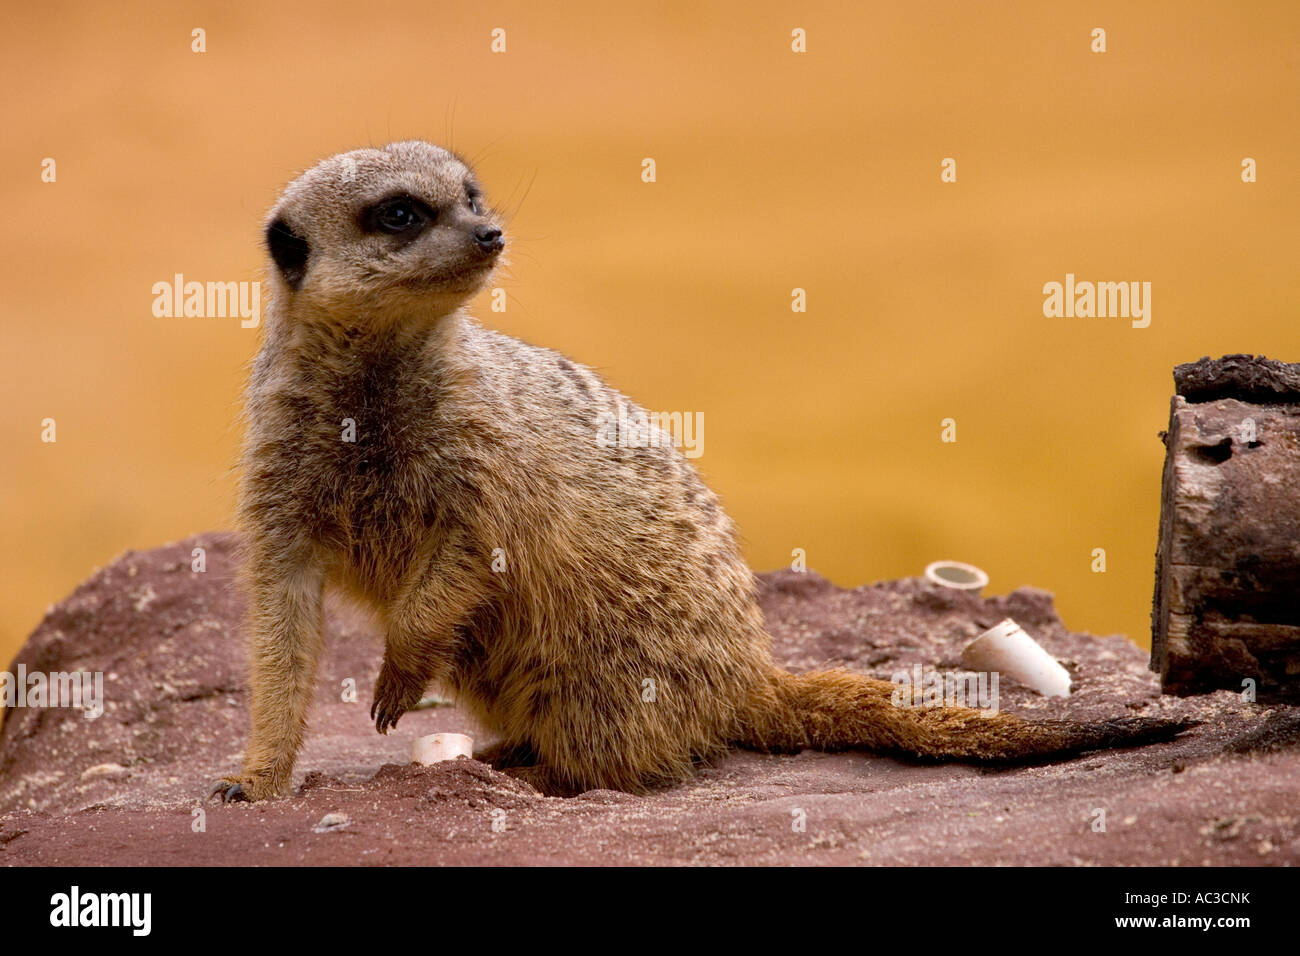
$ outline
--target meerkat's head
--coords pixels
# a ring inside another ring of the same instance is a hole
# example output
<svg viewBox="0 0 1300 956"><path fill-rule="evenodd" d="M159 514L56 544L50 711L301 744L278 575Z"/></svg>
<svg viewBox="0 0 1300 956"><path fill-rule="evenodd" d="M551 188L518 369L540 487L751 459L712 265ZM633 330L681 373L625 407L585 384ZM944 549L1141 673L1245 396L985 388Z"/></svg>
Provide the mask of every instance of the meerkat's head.
<svg viewBox="0 0 1300 956"><path fill-rule="evenodd" d="M425 142L410 141L335 155L317 164L289 185L269 215L265 236L272 264L274 297L294 315L327 314L338 311L372 316L378 322L389 316L414 313L440 315L453 311L484 285L506 243L493 211L488 209L472 170L451 152Z"/></svg>

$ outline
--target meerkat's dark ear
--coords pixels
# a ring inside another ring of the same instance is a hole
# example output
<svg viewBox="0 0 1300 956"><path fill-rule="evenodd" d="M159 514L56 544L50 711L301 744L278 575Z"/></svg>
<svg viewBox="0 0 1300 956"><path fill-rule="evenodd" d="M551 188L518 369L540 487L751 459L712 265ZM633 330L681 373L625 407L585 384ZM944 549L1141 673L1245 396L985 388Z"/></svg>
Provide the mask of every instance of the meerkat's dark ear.
<svg viewBox="0 0 1300 956"><path fill-rule="evenodd" d="M297 290L305 277L310 248L306 239L294 232L283 218L277 218L267 227L266 236L267 245L272 259L291 288Z"/></svg>

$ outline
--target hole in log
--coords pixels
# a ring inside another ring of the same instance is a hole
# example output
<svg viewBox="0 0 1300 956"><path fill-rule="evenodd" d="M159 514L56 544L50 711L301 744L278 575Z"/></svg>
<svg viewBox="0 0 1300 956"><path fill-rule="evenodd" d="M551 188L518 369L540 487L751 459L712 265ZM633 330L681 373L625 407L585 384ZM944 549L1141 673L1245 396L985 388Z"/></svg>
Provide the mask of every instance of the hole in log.
<svg viewBox="0 0 1300 956"><path fill-rule="evenodd" d="M1232 439L1226 437L1215 444L1194 446L1189 449L1194 457L1202 463L1215 465L1223 463L1231 457L1232 449Z"/></svg>

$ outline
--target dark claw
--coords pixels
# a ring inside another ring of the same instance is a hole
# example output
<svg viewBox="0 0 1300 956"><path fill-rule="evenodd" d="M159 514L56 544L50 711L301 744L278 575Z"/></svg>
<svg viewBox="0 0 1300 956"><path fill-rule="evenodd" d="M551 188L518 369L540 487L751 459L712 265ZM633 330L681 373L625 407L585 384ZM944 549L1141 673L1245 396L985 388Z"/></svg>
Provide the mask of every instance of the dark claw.
<svg viewBox="0 0 1300 956"><path fill-rule="evenodd" d="M209 799L219 794L222 804L242 801L246 801L247 797L244 792L240 783L226 780L220 780L210 789Z"/></svg>
<svg viewBox="0 0 1300 956"><path fill-rule="evenodd" d="M372 706L371 716L375 721L375 726L378 733L387 734L388 730L396 726L404 711L395 712L387 704L381 705L377 700Z"/></svg>

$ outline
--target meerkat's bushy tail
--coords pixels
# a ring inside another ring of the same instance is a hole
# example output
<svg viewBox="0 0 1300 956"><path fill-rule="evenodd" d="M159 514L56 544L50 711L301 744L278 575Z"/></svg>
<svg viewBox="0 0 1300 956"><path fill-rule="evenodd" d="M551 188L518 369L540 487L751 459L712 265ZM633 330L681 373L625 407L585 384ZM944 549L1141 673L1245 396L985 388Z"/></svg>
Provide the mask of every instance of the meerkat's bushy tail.
<svg viewBox="0 0 1300 956"><path fill-rule="evenodd" d="M980 763L1025 763L1092 750L1135 745L1172 738L1192 722L1158 718L1127 717L1095 722L1059 720L1032 721L1010 714L956 706L908 707L893 703L895 684L838 669L797 675L774 669L770 683L752 700L744 719L740 745L771 752L791 752L803 749L834 750L859 749L921 757Z"/></svg>

